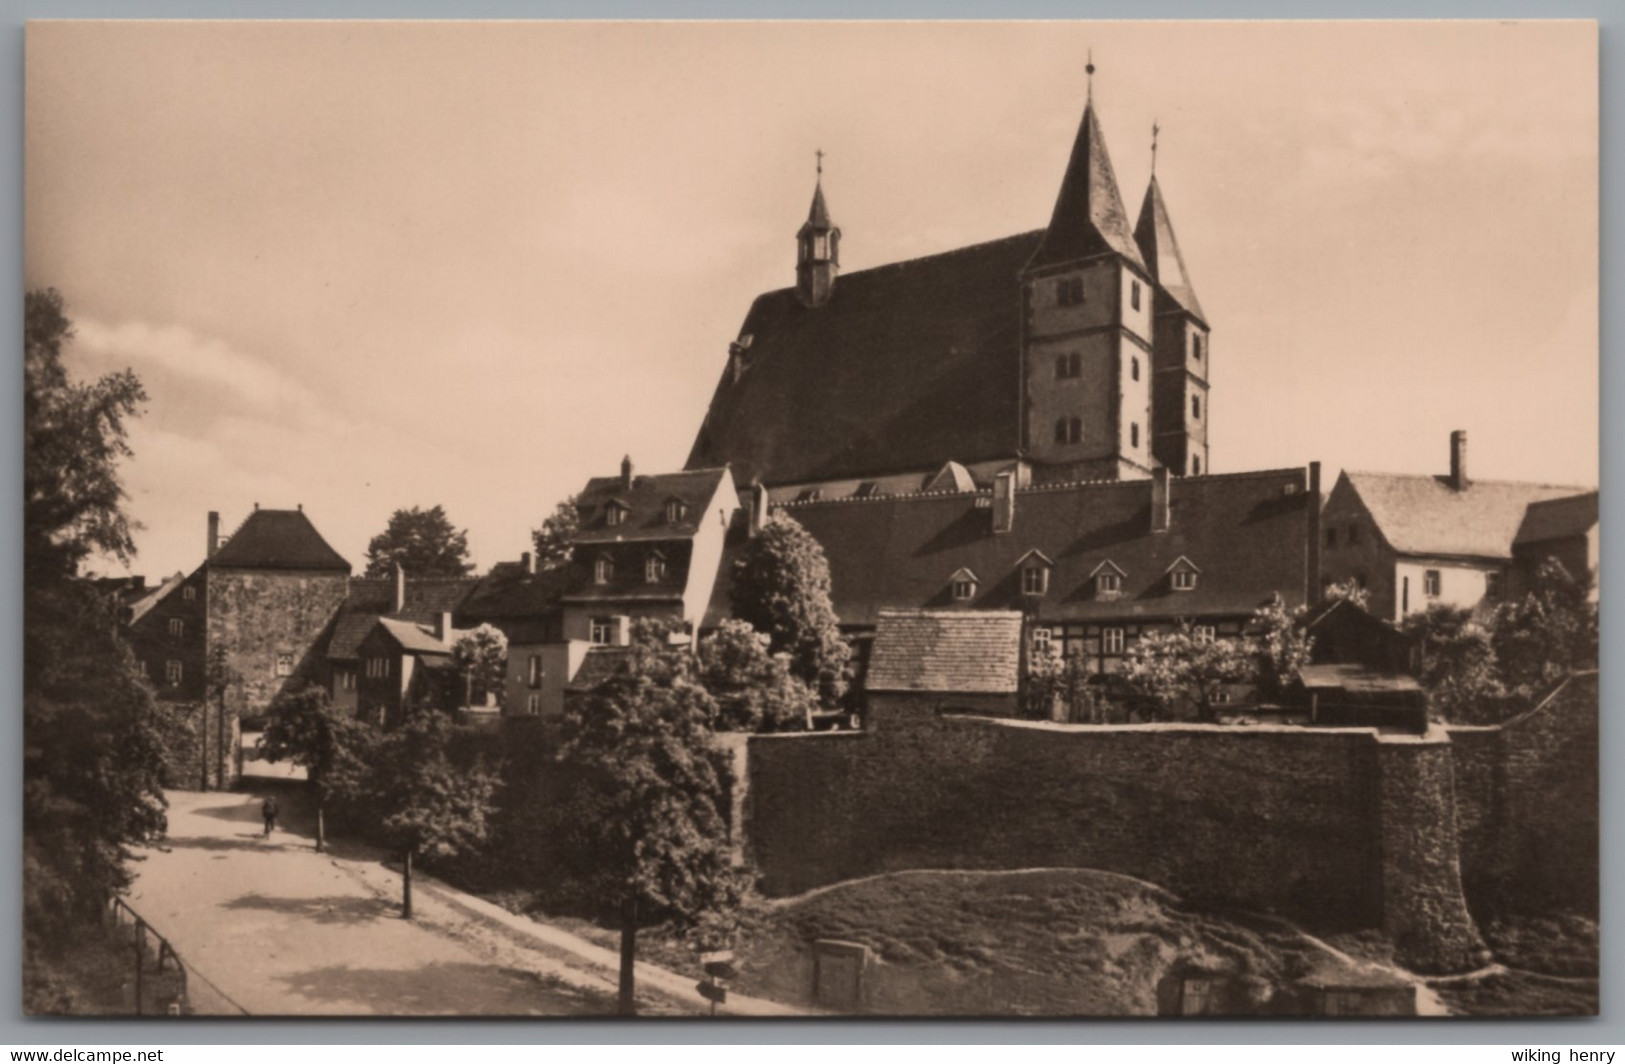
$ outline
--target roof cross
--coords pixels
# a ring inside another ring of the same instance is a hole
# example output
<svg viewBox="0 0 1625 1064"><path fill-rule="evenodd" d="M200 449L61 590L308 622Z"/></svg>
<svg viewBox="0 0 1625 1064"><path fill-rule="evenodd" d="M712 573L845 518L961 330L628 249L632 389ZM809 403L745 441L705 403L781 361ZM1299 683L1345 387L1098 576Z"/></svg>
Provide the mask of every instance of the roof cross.
<svg viewBox="0 0 1625 1064"><path fill-rule="evenodd" d="M1151 152L1151 171L1154 176L1156 161L1159 126L1154 119L1152 131Z"/></svg>
<svg viewBox="0 0 1625 1064"><path fill-rule="evenodd" d="M821 178L822 170L822 160L825 153L820 148L814 152L817 160L816 165L817 173Z"/></svg>
<svg viewBox="0 0 1625 1064"><path fill-rule="evenodd" d="M1092 78L1095 71L1095 66L1092 60L1092 48L1087 51L1086 65L1087 85L1088 98L1092 102Z"/></svg>

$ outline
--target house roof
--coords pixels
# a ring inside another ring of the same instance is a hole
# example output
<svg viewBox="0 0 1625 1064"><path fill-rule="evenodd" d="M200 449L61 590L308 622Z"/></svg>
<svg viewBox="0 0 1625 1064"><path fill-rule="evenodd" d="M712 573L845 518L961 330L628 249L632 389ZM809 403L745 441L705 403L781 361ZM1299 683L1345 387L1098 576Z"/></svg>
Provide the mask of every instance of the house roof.
<svg viewBox="0 0 1625 1064"><path fill-rule="evenodd" d="M633 477L629 488L620 477L593 477L575 499L580 521L574 540L577 546L632 541L688 540L697 533L701 520L716 519L710 512L720 488L729 475L723 467ZM667 502L674 498L684 503L685 513L677 521L667 521ZM619 524L609 525L605 515L614 503L624 508L625 516ZM730 512L737 506L737 499L732 492L718 504Z"/></svg>
<svg viewBox="0 0 1625 1064"><path fill-rule="evenodd" d="M256 509L243 522L232 536L208 561L210 566L226 568L350 571L351 565L329 545L302 511Z"/></svg>
<svg viewBox="0 0 1625 1064"><path fill-rule="evenodd" d="M869 691L924 691L950 693L1015 693L1019 687L1023 614L1013 611L880 610L865 685Z"/></svg>
<svg viewBox="0 0 1625 1064"><path fill-rule="evenodd" d="M375 625L382 628L406 651L415 654L446 655L450 654L450 647L437 638L423 626L414 622L388 617L378 617Z"/></svg>
<svg viewBox="0 0 1625 1064"><path fill-rule="evenodd" d="M133 624L137 622L184 582L186 575L181 572L177 572L163 581L157 588L151 589L128 605L127 624Z"/></svg>
<svg viewBox="0 0 1625 1064"><path fill-rule="evenodd" d="M474 622L502 622L545 618L558 612L560 597L583 576L574 566L568 566L531 573L519 562L501 562L493 566L464 600L458 612L461 617Z"/></svg>
<svg viewBox="0 0 1625 1064"><path fill-rule="evenodd" d="M1205 323L1205 319L1185 265L1157 180L1154 175L1149 183L1134 232L1135 240L1141 251L1148 270L1161 289L1176 305Z"/></svg>
<svg viewBox="0 0 1625 1064"><path fill-rule="evenodd" d="M1017 489L1012 531L992 533L990 492L930 493L783 505L775 511L799 521L821 544L830 564L833 602L842 625L873 626L883 608L953 608L951 576L964 567L982 576L975 598L958 608L1032 608L1041 622L1246 615L1279 591L1290 607L1304 603L1307 574L1308 521L1313 500L1303 468L1171 479L1169 485L1170 529L1151 533L1151 481L1095 482ZM1054 561L1046 594L1033 599L1022 594L1018 562L1035 549ZM1108 560L1125 573L1119 592L1097 599L1091 573ZM1195 589L1174 591L1166 570L1182 556L1201 567Z"/></svg>
<svg viewBox="0 0 1625 1064"><path fill-rule="evenodd" d="M1529 505L1514 540L1515 546L1583 535L1598 524L1598 492L1592 491L1583 494L1536 502Z"/></svg>
<svg viewBox="0 0 1625 1064"><path fill-rule="evenodd" d="M1448 477L1347 472L1342 474L1371 515L1382 535L1396 552L1407 554L1507 559L1530 504L1585 492L1581 487L1474 479L1465 490L1454 490Z"/></svg>
<svg viewBox="0 0 1625 1064"><path fill-rule="evenodd" d="M758 296L741 327L741 342L749 336L742 376L723 373L686 465L692 468L730 463L738 483L782 484L919 469L922 473L941 469L946 455L963 462L1014 457L1018 449L1022 320L1019 277L1044 233L1036 231L936 255L841 275L826 305L805 307L791 287Z"/></svg>
<svg viewBox="0 0 1625 1064"><path fill-rule="evenodd" d="M394 611L395 583L394 579L351 578L346 601L339 611L328 639L326 655L329 660L342 661L358 659L360 644L371 631L379 617L386 615L398 620L421 623L433 623L441 613L459 613L463 604L483 581L472 578L415 578L408 576L405 586L405 610Z"/></svg>
<svg viewBox="0 0 1625 1064"><path fill-rule="evenodd" d="M1145 265L1133 236L1097 117L1091 103L1086 106L1048 229L1027 267L1033 269L1065 263L1108 252L1116 254L1144 270Z"/></svg>

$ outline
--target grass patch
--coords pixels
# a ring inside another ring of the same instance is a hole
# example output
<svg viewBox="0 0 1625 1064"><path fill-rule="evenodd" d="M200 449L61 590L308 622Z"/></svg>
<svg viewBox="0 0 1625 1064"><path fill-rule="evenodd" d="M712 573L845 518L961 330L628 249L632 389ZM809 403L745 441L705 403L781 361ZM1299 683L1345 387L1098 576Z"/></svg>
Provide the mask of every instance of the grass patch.
<svg viewBox="0 0 1625 1064"><path fill-rule="evenodd" d="M136 1015L135 934L133 927L91 924L81 925L75 934L63 942L45 943L35 939L25 940L23 981L24 1013L30 1015ZM157 958L149 942L141 983L141 1014L148 1016L166 1015L171 1002L182 1000L184 983L172 960L163 972L157 971Z"/></svg>

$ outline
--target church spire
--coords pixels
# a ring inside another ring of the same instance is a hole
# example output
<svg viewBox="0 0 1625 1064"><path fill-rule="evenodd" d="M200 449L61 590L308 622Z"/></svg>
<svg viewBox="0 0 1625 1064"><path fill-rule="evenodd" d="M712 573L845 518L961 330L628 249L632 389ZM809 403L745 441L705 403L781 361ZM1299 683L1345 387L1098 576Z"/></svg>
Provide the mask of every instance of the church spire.
<svg viewBox="0 0 1625 1064"><path fill-rule="evenodd" d="M1094 66L1091 60L1087 68L1090 75L1089 97L1048 229L1028 268L1032 269L1065 263L1104 253L1114 253L1143 268L1140 253L1131 234L1128 220L1092 100L1092 77Z"/></svg>
<svg viewBox="0 0 1625 1064"><path fill-rule="evenodd" d="M1145 266L1161 291L1181 309L1206 322L1187 270L1154 172L1147 188L1134 233L1135 240L1141 252Z"/></svg>
<svg viewBox="0 0 1625 1064"><path fill-rule="evenodd" d="M803 304L809 307L823 306L830 299L839 267L839 244L841 231L833 225L822 191L821 183L823 151L816 151L816 169L815 188L807 219L797 234L797 294Z"/></svg>

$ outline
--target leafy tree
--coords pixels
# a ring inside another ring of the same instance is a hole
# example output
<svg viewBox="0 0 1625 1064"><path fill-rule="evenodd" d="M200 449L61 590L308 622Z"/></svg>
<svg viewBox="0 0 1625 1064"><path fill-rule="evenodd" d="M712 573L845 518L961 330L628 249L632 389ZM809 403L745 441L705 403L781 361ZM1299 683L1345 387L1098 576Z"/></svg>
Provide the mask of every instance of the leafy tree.
<svg viewBox="0 0 1625 1064"><path fill-rule="evenodd" d="M1066 657L1059 646L1052 643L1030 655L1022 691L1023 711L1025 715L1042 719L1051 719L1059 707L1066 711L1066 719L1072 722L1104 723L1107 712L1107 703L1103 691L1092 683L1080 657Z"/></svg>
<svg viewBox="0 0 1625 1064"><path fill-rule="evenodd" d="M574 538L579 528L579 512L577 508L577 496L572 495L557 504L553 513L543 520L540 526L531 532L535 552L537 569L543 571L561 568L571 563Z"/></svg>
<svg viewBox="0 0 1625 1064"><path fill-rule="evenodd" d="M1596 607L1588 600L1589 578L1577 579L1556 559L1546 559L1539 568L1533 588L1520 600L1506 602L1499 607L1494 617L1492 642L1502 683L1526 698L1536 698L1546 687L1576 671L1595 667L1598 659L1598 623Z"/></svg>
<svg viewBox="0 0 1625 1064"><path fill-rule="evenodd" d="M780 515L749 540L735 565L732 593L733 615L768 635L772 653L788 653L794 674L817 690L825 705L838 703L847 686L851 652L841 637L831 598L831 582L827 560L819 542L791 517Z"/></svg>
<svg viewBox="0 0 1625 1064"><path fill-rule="evenodd" d="M450 717L436 711L420 708L409 710L401 726L383 735L376 748L373 778L374 797L383 813L381 826L385 835L402 855L404 872L402 915L409 919L413 917L412 890L414 861L421 858L446 859L472 850L487 841L500 779L481 760L468 767L454 764L447 750L453 727Z"/></svg>
<svg viewBox="0 0 1625 1064"><path fill-rule="evenodd" d="M638 922L652 910L685 927L710 926L736 910L744 887L741 875L733 868L728 842L728 791L731 784L731 759L714 740L715 700L692 676L689 651L645 639L633 641L626 667L567 708L560 730L560 764L580 780L574 799L582 815L572 818L578 829L561 843L571 852L562 855L591 881L596 896L619 908L621 927L620 1012L634 1013L634 967Z"/></svg>
<svg viewBox="0 0 1625 1064"><path fill-rule="evenodd" d="M96 552L127 561L135 554L118 465L129 454L125 425L147 398L138 379L128 371L85 383L71 381L60 356L73 331L60 294L49 289L25 295L23 559L24 563L23 794L25 923L31 946L94 915L107 897L128 887L127 847L159 835L165 828L162 733L168 718L119 633L117 605L80 574L81 565Z"/></svg>
<svg viewBox="0 0 1625 1064"><path fill-rule="evenodd" d="M1360 586L1356 580L1351 578L1344 581L1327 585L1322 592L1323 602L1328 605L1334 602L1346 600L1364 610L1369 611L1370 593L1368 589Z"/></svg>
<svg viewBox="0 0 1625 1064"><path fill-rule="evenodd" d="M1280 698L1302 667L1310 663L1313 641L1307 634L1306 625L1308 614L1307 608L1288 609L1282 597L1277 591L1270 603L1254 612L1249 627L1249 636L1255 647L1258 683L1261 693L1268 698Z"/></svg>
<svg viewBox="0 0 1625 1064"><path fill-rule="evenodd" d="M1253 682L1258 673L1256 649L1245 641L1214 638L1196 632L1187 622L1174 631L1144 634L1128 651L1119 677L1137 697L1143 710L1154 719L1167 720L1177 718L1187 706L1194 706L1201 722L1217 721L1217 696L1226 685Z"/></svg>
<svg viewBox="0 0 1625 1064"><path fill-rule="evenodd" d="M718 729L740 731L780 731L806 727L819 702L815 694L792 670L788 655L770 653L770 639L741 620L728 619L699 643L697 650L698 679L718 703Z"/></svg>
<svg viewBox="0 0 1625 1064"><path fill-rule="evenodd" d="M395 510L385 529L368 543L366 577L377 578L390 576L397 564L409 575L420 577L461 577L472 571L473 565L469 562L466 530L456 530L441 505L424 510L417 508Z"/></svg>
<svg viewBox="0 0 1625 1064"><path fill-rule="evenodd" d="M261 744L266 759L272 762L287 760L306 769L308 783L316 798L317 814L316 850L325 849L325 819L328 808L356 803L365 795L376 732L368 723L333 709L325 689L310 685L283 693L273 701Z"/></svg>
<svg viewBox="0 0 1625 1064"><path fill-rule="evenodd" d="M1495 718L1504 706L1507 693L1499 679L1494 644L1490 630L1469 611L1437 602L1423 613L1408 615L1401 629L1421 643L1423 659L1420 681L1427 691L1434 716L1449 721L1476 723Z"/></svg>
<svg viewBox="0 0 1625 1064"><path fill-rule="evenodd" d="M507 666L508 641L503 632L487 623L459 636L452 648L452 659L464 680L464 705L472 705L475 692L495 694L499 706L502 700Z"/></svg>

